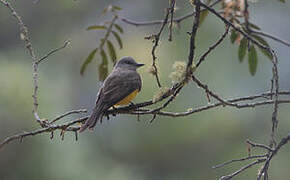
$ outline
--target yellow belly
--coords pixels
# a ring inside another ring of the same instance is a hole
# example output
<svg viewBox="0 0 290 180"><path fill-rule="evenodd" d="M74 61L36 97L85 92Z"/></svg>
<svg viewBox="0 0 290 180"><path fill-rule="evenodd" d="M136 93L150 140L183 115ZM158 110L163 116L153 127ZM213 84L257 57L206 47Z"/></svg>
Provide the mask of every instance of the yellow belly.
<svg viewBox="0 0 290 180"><path fill-rule="evenodd" d="M135 98L139 91L137 88L135 91L134 91L122 100L115 104L115 106L126 105L128 104Z"/></svg>

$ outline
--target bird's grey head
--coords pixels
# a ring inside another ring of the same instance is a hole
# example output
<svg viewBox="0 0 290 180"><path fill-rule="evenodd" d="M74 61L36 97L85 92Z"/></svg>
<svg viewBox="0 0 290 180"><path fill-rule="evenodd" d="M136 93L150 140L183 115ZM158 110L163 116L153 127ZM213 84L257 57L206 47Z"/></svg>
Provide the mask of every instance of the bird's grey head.
<svg viewBox="0 0 290 180"><path fill-rule="evenodd" d="M116 69L117 68L122 68L130 70L135 70L140 67L144 65L144 64L137 63L132 57L124 57L120 59L116 64L114 68Z"/></svg>

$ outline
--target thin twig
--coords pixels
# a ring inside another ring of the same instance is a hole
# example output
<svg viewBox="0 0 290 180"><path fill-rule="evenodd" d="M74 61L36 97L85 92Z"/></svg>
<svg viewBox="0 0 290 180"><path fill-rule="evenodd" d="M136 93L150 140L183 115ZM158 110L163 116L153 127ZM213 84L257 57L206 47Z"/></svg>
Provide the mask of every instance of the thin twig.
<svg viewBox="0 0 290 180"><path fill-rule="evenodd" d="M290 46L290 42L284 40L271 34L264 32L250 29L252 30L250 31L254 34L262 35L263 36L271 39L278 42L283 44L287 46Z"/></svg>
<svg viewBox="0 0 290 180"><path fill-rule="evenodd" d="M66 40L63 45L63 46L60 47L52 50L47 54L41 58L36 62L38 64L42 62L42 61L46 59L51 55L63 49L68 45L70 44L70 40Z"/></svg>
<svg viewBox="0 0 290 180"><path fill-rule="evenodd" d="M183 87L184 86L180 86L167 101L161 106L157 108L147 111L146 112L146 113L153 114L154 114L156 118L156 112L157 112L167 107L176 97Z"/></svg>
<svg viewBox="0 0 290 180"><path fill-rule="evenodd" d="M113 27L115 23L118 18L118 16L116 15L114 15L111 21L110 22L110 23L105 34L105 35L98 48L101 50L102 50L109 37L112 32Z"/></svg>
<svg viewBox="0 0 290 180"><path fill-rule="evenodd" d="M253 159L262 158L267 156L267 154L263 155L258 155L250 156L238 159L234 159L221 164L216 165L212 167L214 169L223 167L227 165L235 162L239 162Z"/></svg>
<svg viewBox="0 0 290 180"><path fill-rule="evenodd" d="M251 167L257 164L259 164L267 160L265 159L267 158L262 158L264 159L258 159L255 161L245 166L233 173L225 176L223 176L218 180L227 180L231 179L242 172Z"/></svg>
<svg viewBox="0 0 290 180"><path fill-rule="evenodd" d="M203 61L204 61L208 54L212 52L212 50L213 50L224 40L227 35L229 31L229 27L230 26L226 25L226 29L222 36L219 38L219 40L209 47L209 48L201 57L198 61L196 65L196 68L198 68Z"/></svg>
<svg viewBox="0 0 290 180"><path fill-rule="evenodd" d="M156 79L157 83L157 84L159 88L162 87L159 77L158 73L158 69L156 64L156 60L157 58L155 53L156 49L159 44L159 42L161 34L163 31L165 27L165 26L167 23L169 16L171 5L166 9L165 19L164 17L164 19L160 29L158 33L154 35L152 35L150 37L148 37L145 37L145 39L147 39L151 40L151 38L149 38L152 37L153 37L153 40L154 44L151 52L152 58L152 66L154 70L154 75Z"/></svg>
<svg viewBox="0 0 290 180"><path fill-rule="evenodd" d="M249 7L248 0L244 0L245 6L244 12L242 13L244 13L245 25L245 26L249 33L251 33L251 30L249 26L249 13L248 9Z"/></svg>
<svg viewBox="0 0 290 180"><path fill-rule="evenodd" d="M168 40L171 41L172 41L172 35L173 21L174 14L175 8L175 0L172 0L171 5L170 13L171 19L170 17L169 32L169 36Z"/></svg>
<svg viewBox="0 0 290 180"><path fill-rule="evenodd" d="M124 17L119 16L119 19L125 23L138 27L139 26L148 26L159 25L164 23L164 20L147 21L134 21ZM183 16L176 18L173 19L173 22L179 24L183 21L195 15L195 12L191 12ZM216 1L212 3L209 7L212 7L218 4L222 0L216 0ZM205 11L207 9L201 9L201 11ZM168 22L169 21L165 22L168 23Z"/></svg>
<svg viewBox="0 0 290 180"><path fill-rule="evenodd" d="M208 86L204 84L193 75L192 74L192 79L199 87L204 89L205 90L207 94L211 95L212 97L216 99L222 103L223 103L224 107L226 105L237 107L239 106L236 104L235 104L225 101L215 93L210 90L209 90Z"/></svg>
<svg viewBox="0 0 290 180"><path fill-rule="evenodd" d="M250 140L245 141L253 147L258 147L269 151L271 152L274 150L272 148L266 145L262 144L255 143L250 141Z"/></svg>
<svg viewBox="0 0 290 180"><path fill-rule="evenodd" d="M51 124L52 124L61 119L69 115L74 114L82 113L86 113L88 111L85 109L81 109L77 110L73 110L66 112L63 114L58 116L52 120L50 120L52 121L48 123Z"/></svg>

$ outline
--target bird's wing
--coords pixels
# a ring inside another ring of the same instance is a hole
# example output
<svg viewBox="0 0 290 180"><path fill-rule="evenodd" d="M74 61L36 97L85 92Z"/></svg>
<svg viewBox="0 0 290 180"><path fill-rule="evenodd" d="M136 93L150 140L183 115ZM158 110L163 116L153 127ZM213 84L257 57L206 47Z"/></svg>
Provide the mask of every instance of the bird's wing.
<svg viewBox="0 0 290 180"><path fill-rule="evenodd" d="M140 76L136 71L132 71L114 70L108 77L104 83L102 90L100 93L100 100L105 103L109 106L112 106L118 102L122 100L136 90L141 90L142 83L141 80Z"/></svg>

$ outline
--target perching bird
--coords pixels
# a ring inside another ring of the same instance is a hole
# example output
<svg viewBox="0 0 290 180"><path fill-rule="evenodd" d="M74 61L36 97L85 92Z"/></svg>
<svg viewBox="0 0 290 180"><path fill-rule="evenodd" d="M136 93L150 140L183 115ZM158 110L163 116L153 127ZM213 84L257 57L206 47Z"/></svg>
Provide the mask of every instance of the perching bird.
<svg viewBox="0 0 290 180"><path fill-rule="evenodd" d="M141 77L136 70L145 64L140 64L135 61L132 57L123 57L117 62L109 76L105 80L103 84L98 93L96 103L92 113L88 119L86 120L85 124L81 126L79 132L82 132L88 128L93 129L98 121L102 118L105 112L112 106L125 105L129 104L136 96L141 89L142 85Z"/></svg>

